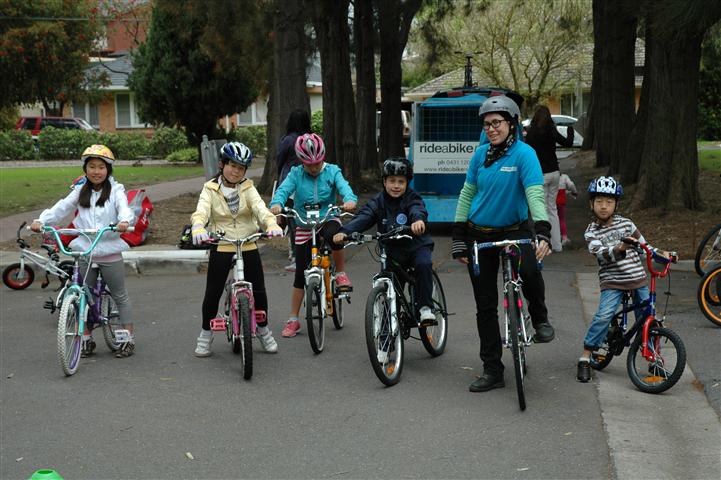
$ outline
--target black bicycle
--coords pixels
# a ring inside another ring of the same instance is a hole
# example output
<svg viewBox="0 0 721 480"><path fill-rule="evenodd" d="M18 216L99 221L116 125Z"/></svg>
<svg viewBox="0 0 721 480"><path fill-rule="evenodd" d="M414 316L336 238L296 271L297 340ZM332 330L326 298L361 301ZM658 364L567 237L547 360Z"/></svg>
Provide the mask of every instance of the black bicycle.
<svg viewBox="0 0 721 480"><path fill-rule="evenodd" d="M413 268L404 268L392 260L387 259L386 248L390 242L411 238L409 226L395 228L389 232L365 235L355 232L349 235L349 245L358 245L372 241L377 241L376 254L381 266L380 272L374 276L372 289L367 299L365 313L365 329L366 343L371 364L378 379L387 386L395 385L400 379L403 367L404 340L410 339L413 329L418 329L420 341L431 356L436 357L444 352L447 340L448 326L448 315L443 288L436 272L432 272L432 311L435 315L435 319L430 326L420 326L417 315L416 282Z"/></svg>

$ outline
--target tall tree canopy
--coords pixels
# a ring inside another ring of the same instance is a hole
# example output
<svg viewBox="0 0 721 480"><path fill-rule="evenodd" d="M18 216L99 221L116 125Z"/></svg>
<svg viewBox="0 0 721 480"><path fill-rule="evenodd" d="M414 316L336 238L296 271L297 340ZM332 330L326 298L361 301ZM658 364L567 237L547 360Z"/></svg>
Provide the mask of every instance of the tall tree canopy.
<svg viewBox="0 0 721 480"><path fill-rule="evenodd" d="M89 54L95 50L95 43L102 32L97 2L90 0L64 1L42 0L1 0L0 7L4 17L0 21L0 107L26 103L40 102L49 114L61 115L64 104L69 101L84 99L108 79L103 75L92 77L85 74Z"/></svg>
<svg viewBox="0 0 721 480"><path fill-rule="evenodd" d="M221 0L207 4L190 0L159 0L155 3L147 39L138 49L133 57L134 71L128 82L138 101L141 119L147 122L183 126L190 141L199 145L204 133L211 137L216 134L218 117L246 110L257 97L264 78L256 74L261 68L265 51L252 41L243 44L233 43L232 50L224 40L224 33L235 29L245 34L247 39L264 39L261 6L255 2L240 3L228 0Z"/></svg>
<svg viewBox="0 0 721 480"><path fill-rule="evenodd" d="M487 78L492 84L513 89L523 94L526 99L525 107L529 111L543 98L571 84L587 66L578 60L588 53L586 48L591 42L592 5L587 0L550 0L541 2L520 0L494 1L483 0L464 4L440 1L429 2L421 17L422 28L413 47L444 72L460 67L461 58L453 52L481 52L475 58L477 77Z"/></svg>

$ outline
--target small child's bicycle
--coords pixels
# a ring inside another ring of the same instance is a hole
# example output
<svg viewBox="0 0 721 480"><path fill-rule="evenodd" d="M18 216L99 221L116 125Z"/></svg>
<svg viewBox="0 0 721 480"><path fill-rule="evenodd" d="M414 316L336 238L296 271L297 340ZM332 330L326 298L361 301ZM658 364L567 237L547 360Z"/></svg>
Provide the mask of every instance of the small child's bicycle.
<svg viewBox="0 0 721 480"><path fill-rule="evenodd" d="M224 297L224 309L219 318L211 319L210 324L212 331L226 331L227 340L231 343L232 352L241 356L243 377L246 381L252 377L253 365L252 338L255 334L257 321L264 321L267 312L255 308L252 284L245 280L242 247L246 242L251 242L261 238L266 238L267 234L259 232L241 239L230 239L225 237L225 233L221 231L211 235L211 243L228 243L235 246L236 252L232 259L233 265L233 275L226 283Z"/></svg>
<svg viewBox="0 0 721 480"><path fill-rule="evenodd" d="M35 275L33 269L29 266L27 262L33 263L42 269L45 273L45 278L41 284L41 288L46 288L49 284L49 275L55 275L61 282L60 289L72 273L73 262L69 260L60 261L57 245L44 243L40 247L47 252L47 258L29 249L29 245L21 236L21 232L26 225L24 221L20 226L17 232L17 242L20 249L20 262L12 264L5 268L2 274L3 283L8 287L15 290L21 290L27 288L33 283Z"/></svg>
<svg viewBox="0 0 721 480"><path fill-rule="evenodd" d="M641 303L633 303L633 292L624 292L621 309L612 319L606 340L599 350L592 353L590 364L595 370L601 370L609 364L614 356L620 356L625 347L630 347L627 356L627 372L634 385L640 390L646 393L660 393L674 386L682 376L686 362L686 350L681 338L672 330L664 326L665 315L659 319L656 309L656 279L666 277L669 273L670 264L676 262L678 256L672 251L670 260L655 253L645 243L624 241L632 245L638 252L646 256L648 269L651 275L649 298ZM628 329L628 313L640 308L644 308L644 315L638 318L632 326ZM653 260L666 265L660 272L654 269Z"/></svg>
<svg viewBox="0 0 721 480"><path fill-rule="evenodd" d="M498 248L501 258L503 287L504 329L504 346L510 349L512 353L519 405L521 410L526 410L525 387L525 376L527 372L526 361L526 348L533 343L533 336L530 329L531 325L531 319L523 302L522 289L522 279L519 274L521 257L520 245L536 243L531 239L518 239L484 243L473 242L473 273L477 276L480 272L479 268L478 251L483 249Z"/></svg>
<svg viewBox="0 0 721 480"><path fill-rule="evenodd" d="M122 345L130 340L130 334L128 330L120 328L118 310L103 280L99 274L95 287L83 284L85 275L81 274L80 261L82 257L87 259L88 269L93 268L92 252L99 241L106 232L116 231L116 227L112 225L98 229L59 229L49 226L43 226L43 232L54 236L62 253L74 258L72 275L61 291L55 304L45 306L53 312L59 307L57 334L57 346L60 366L67 377L75 374L79 366L82 348L82 338L85 331L91 331L98 326L102 327L104 340L111 351L117 351ZM82 235L92 241L85 252L66 250L60 239L59 234ZM133 231L133 227L129 227L126 231Z"/></svg>
<svg viewBox="0 0 721 480"><path fill-rule="evenodd" d="M328 222L337 216L352 216L352 213L342 212L341 206L330 205L324 217L320 216L321 207L317 204L305 206L307 216L303 219L297 211L289 207L284 207L280 215L294 218L300 224L310 228L311 232L311 264L304 270L305 290L304 294L308 335L311 347L315 354L319 354L323 351L325 343L325 317L330 315L336 329L343 329L343 300L350 304L350 293L353 288L337 286L335 279L335 268L331 260L331 249L317 232Z"/></svg>
<svg viewBox="0 0 721 480"><path fill-rule="evenodd" d="M418 328L420 340L430 355L436 357L444 352L447 340L448 326L448 315L444 293L438 274L433 270L432 301L432 311L436 317L431 326L421 326L418 322L415 281L413 268L405 269L387 258L386 249L389 242L410 238L410 227L402 226L383 233L364 235L354 231L348 237L349 241L347 245L358 245L371 241L377 241L377 254L381 267L380 272L373 277L373 287L367 299L365 313L365 329L366 343L370 361L374 371L379 380L387 386L395 385L400 379L403 367L404 349L404 340L410 338L412 329Z"/></svg>

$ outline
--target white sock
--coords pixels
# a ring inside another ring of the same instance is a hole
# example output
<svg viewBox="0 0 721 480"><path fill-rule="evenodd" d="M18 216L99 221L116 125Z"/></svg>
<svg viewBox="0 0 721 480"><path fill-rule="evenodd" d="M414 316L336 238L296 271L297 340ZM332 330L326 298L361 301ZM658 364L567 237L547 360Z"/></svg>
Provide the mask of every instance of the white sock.
<svg viewBox="0 0 721 480"><path fill-rule="evenodd" d="M269 329L267 325L265 326L257 326L256 330L259 335L264 336L269 333Z"/></svg>
<svg viewBox="0 0 721 480"><path fill-rule="evenodd" d="M288 323L294 321L299 321L299 317L295 316L293 317L289 317L288 321L287 321Z"/></svg>
<svg viewBox="0 0 721 480"><path fill-rule="evenodd" d="M208 338L213 336L212 331L210 330L201 329L201 331L200 336L203 337Z"/></svg>
<svg viewBox="0 0 721 480"><path fill-rule="evenodd" d="M579 362L589 362L590 360L589 358L581 357L579 358Z"/></svg>
<svg viewBox="0 0 721 480"><path fill-rule="evenodd" d="M92 336L90 335L83 334L82 340L85 341L92 339Z"/></svg>

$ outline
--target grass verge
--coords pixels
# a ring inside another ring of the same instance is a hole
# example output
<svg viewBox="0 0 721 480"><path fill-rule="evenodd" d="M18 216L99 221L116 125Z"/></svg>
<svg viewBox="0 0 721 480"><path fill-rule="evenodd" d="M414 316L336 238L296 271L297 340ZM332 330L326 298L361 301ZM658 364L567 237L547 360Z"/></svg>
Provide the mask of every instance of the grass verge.
<svg viewBox="0 0 721 480"><path fill-rule="evenodd" d="M703 170L707 170L712 172L721 173L721 150L702 150L698 152L699 162L699 168Z"/></svg>
<svg viewBox="0 0 721 480"><path fill-rule="evenodd" d="M66 167L28 168L0 168L0 217L50 206L69 192L68 187L73 180L84 173L80 167L70 166ZM154 165L138 167L125 167L115 170L114 176L118 182L123 183L127 189L186 178L198 177L204 175L202 166L173 166Z"/></svg>

